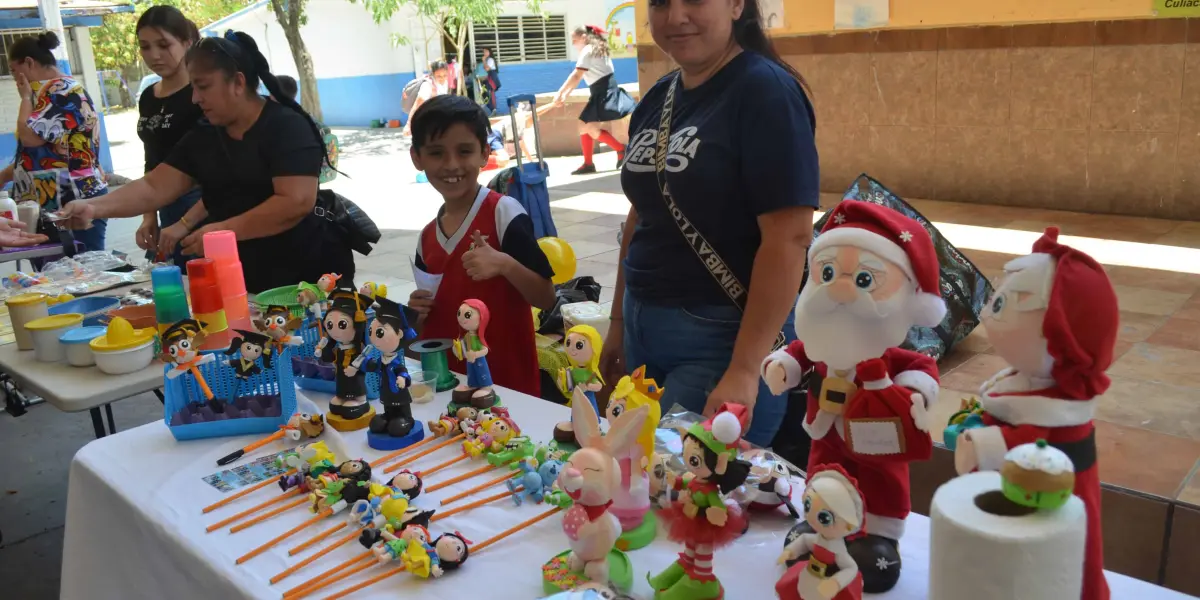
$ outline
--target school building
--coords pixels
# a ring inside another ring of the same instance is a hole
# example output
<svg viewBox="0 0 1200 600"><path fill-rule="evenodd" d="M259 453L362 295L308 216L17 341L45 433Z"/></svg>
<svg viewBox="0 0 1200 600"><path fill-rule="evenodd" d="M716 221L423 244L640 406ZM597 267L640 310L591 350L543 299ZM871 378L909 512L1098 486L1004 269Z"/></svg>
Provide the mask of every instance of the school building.
<svg viewBox="0 0 1200 600"><path fill-rule="evenodd" d="M443 42L437 30L405 7L386 23L376 24L364 6L344 0L310 0L306 5L308 20L301 32L313 60L325 123L331 126L367 126L374 120L402 120L400 101L404 85L426 70L429 63L453 52L453 45ZM556 91L572 70L577 54L570 42L570 32L579 25L600 24L610 32L616 76L621 83L637 83L638 77L633 3L613 0L548 0L542 4L542 15L532 13L523 2L505 2L503 13L495 25L471 25L467 42L475 48L492 47L499 57L502 88L497 94L500 111L505 113L507 96ZM246 32L255 38L275 73L298 76L288 43L268 2L261 1L203 28L202 35L220 35L230 29ZM408 42L397 46L392 40L402 38Z"/></svg>

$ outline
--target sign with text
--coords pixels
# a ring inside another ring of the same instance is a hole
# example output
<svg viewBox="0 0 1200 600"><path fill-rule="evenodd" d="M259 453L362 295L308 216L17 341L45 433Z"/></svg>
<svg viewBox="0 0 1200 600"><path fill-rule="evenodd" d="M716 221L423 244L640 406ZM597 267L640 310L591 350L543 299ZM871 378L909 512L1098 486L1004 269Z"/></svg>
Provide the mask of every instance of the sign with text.
<svg viewBox="0 0 1200 600"><path fill-rule="evenodd" d="M1200 0L1152 0L1152 9L1154 14L1159 17L1169 17L1173 18L1184 17L1200 17Z"/></svg>

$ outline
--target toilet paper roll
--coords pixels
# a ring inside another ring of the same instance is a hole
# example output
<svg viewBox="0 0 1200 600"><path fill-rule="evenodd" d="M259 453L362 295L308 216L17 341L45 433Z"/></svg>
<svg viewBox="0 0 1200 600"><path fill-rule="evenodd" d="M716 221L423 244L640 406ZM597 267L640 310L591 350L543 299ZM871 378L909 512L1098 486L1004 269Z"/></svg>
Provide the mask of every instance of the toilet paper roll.
<svg viewBox="0 0 1200 600"><path fill-rule="evenodd" d="M931 506L930 600L1062 600L1079 598L1081 594L1086 530L1086 510L1081 500L1073 495L1061 509L1013 515L994 508L1007 506L1000 495L1001 479L997 472L981 472L958 477L940 487L935 494Z"/></svg>

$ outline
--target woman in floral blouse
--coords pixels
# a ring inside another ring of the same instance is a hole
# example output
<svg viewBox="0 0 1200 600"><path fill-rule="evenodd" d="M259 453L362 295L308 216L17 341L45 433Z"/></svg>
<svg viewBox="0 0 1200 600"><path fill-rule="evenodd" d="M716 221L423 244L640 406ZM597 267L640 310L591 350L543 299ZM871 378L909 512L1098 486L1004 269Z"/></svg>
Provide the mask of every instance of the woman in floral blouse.
<svg viewBox="0 0 1200 600"><path fill-rule="evenodd" d="M107 192L106 178L99 163L100 141L100 117L82 84L59 69L52 51L59 46L59 39L53 31L17 39L9 48L9 61L21 101L16 129L17 150L14 162L0 173L0 186L13 182L16 201L35 201L47 211L53 211L76 199L100 196ZM76 238L89 250L104 250L106 222L96 219L93 228L75 233Z"/></svg>

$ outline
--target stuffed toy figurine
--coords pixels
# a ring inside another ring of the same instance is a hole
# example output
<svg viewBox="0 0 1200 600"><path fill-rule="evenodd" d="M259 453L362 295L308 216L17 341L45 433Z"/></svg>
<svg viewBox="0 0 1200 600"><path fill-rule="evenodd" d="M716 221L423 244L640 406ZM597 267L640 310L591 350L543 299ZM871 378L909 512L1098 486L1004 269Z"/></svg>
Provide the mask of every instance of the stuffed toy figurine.
<svg viewBox="0 0 1200 600"><path fill-rule="evenodd" d="M830 220L809 249L810 278L802 290L795 312L796 341L764 359L762 375L775 395L798 386L807 372L816 369L808 388L804 428L812 438L808 469L824 464L838 464L857 480L866 499L865 532L846 541L848 549L860 567L866 593L882 593L894 587L900 577L899 543L910 508L909 461L927 459L932 451L927 408L936 401L939 390L937 364L928 356L898 348L914 325L933 327L941 323L946 309L939 291L939 265L930 235L919 223L891 209L865 201L845 200L833 209ZM796 526L801 533L810 531L806 522Z"/></svg>
<svg viewBox="0 0 1200 600"><path fill-rule="evenodd" d="M1042 439L1065 454L1075 468L1074 492L1087 507L1087 532L1082 599L1105 600L1111 595L1103 572L1100 495L1094 423L1096 400L1111 384L1105 372L1112 363L1119 327L1118 299L1103 267L1088 255L1058 243L1058 228L1049 228L1034 245L1032 254L1012 260L1005 267L1006 277L986 307L981 319L996 353L1012 365L981 385L982 427L962 430L957 440L956 465L961 474L978 469L1001 470L1007 449Z"/></svg>
<svg viewBox="0 0 1200 600"><path fill-rule="evenodd" d="M602 337L596 329L588 325L577 325L567 331L563 344L566 355L571 366L558 371L558 386L569 399L577 387L582 389L589 402L599 411L596 395L605 385L599 370L599 360L603 347Z"/></svg>
<svg viewBox="0 0 1200 600"><path fill-rule="evenodd" d="M303 339L299 335L295 335L302 325L302 319L292 317L290 309L281 305L268 305L263 313L262 318L254 321L254 326L261 332L266 334L271 339L271 346L267 349L263 364L269 368L272 355L282 356L284 349L290 346L303 346Z"/></svg>
<svg viewBox="0 0 1200 600"><path fill-rule="evenodd" d="M648 470L655 446L656 431L661 417L660 400L664 391L654 379L645 377L645 366L635 369L631 375L621 378L610 397L607 407L607 419L611 424L629 411L645 407L647 412L636 441L625 455L617 457L621 468L621 485L615 492L611 509L621 523L623 532L619 545L624 550L635 550L649 545L654 539L657 529L657 519L651 511L651 491Z"/></svg>
<svg viewBox="0 0 1200 600"><path fill-rule="evenodd" d="M821 465L812 470L803 498L803 507L806 521L815 532L802 534L787 544L779 560L781 564L795 560L806 554L809 558L790 567L776 585L776 592L781 600L861 600L863 591L863 580L855 561L847 550L845 538L861 529L864 517L864 501L855 481L841 467Z"/></svg>
<svg viewBox="0 0 1200 600"><path fill-rule="evenodd" d="M407 307L382 297L376 297L375 318L368 330L368 336L373 352L360 354L345 373L354 376L360 371L375 372L380 375L380 400L384 410L383 414L375 416L369 425L370 432L377 435L384 434L396 438L402 438L409 435L417 424L411 411L412 397L409 390L412 380L406 367L403 351L407 344L416 339L416 332L408 325L419 316Z"/></svg>
<svg viewBox="0 0 1200 600"><path fill-rule="evenodd" d="M466 364L467 381L456 388L452 394L452 401L458 405L470 405L480 409L490 408L497 402L487 358L490 350L485 336L490 320L490 313L487 306L481 300L467 299L459 307L457 313L457 321L462 333L460 338L453 341L453 353Z"/></svg>
<svg viewBox="0 0 1200 600"><path fill-rule="evenodd" d="M365 375L353 367L353 362L362 354L367 326L365 312L371 304L371 300L352 290L338 289L329 293L329 306L323 320L323 336L317 345L314 352L319 360L333 364L335 379L335 396L330 400L328 424L340 431L354 431L367 427L374 416L374 410L367 401Z"/></svg>

